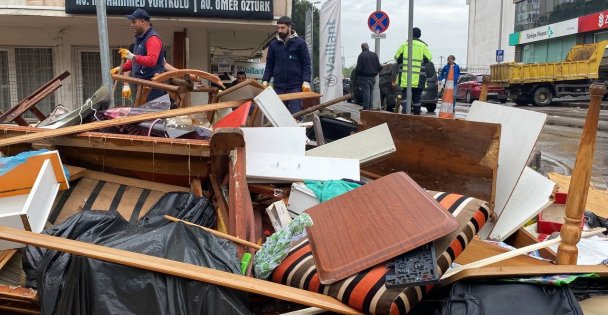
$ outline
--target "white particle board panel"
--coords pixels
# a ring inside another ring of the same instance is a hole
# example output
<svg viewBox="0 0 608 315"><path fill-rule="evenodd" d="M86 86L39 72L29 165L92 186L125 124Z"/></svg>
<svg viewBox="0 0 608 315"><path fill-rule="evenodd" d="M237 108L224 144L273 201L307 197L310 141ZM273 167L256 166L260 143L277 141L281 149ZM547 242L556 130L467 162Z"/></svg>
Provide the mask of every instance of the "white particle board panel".
<svg viewBox="0 0 608 315"><path fill-rule="evenodd" d="M0 209L2 209L0 216L0 225L39 233L43 230L60 185L57 181L51 164L51 160L47 159L43 163L41 168L30 192L26 194L0 198ZM6 241L0 241L0 250L10 249L23 247L25 245Z"/></svg>
<svg viewBox="0 0 608 315"><path fill-rule="evenodd" d="M251 128L241 128L244 135L246 152L247 156L252 153L270 153L305 156L305 147L308 140L306 136L306 129L301 127L255 127Z"/></svg>
<svg viewBox="0 0 608 315"><path fill-rule="evenodd" d="M298 127L298 124L277 94L272 88L268 87L254 98L254 102L260 109L271 124L276 127Z"/></svg>
<svg viewBox="0 0 608 315"><path fill-rule="evenodd" d="M307 180L334 180L345 179L360 180L360 174L359 161L354 159L329 158L274 154L262 153L247 154L246 168L247 178L259 183L264 182L269 183L291 181L291 182Z"/></svg>
<svg viewBox="0 0 608 315"><path fill-rule="evenodd" d="M546 114L512 107L484 102L475 101L472 105L467 116L466 120L501 124L501 133L497 174L496 185L496 194L494 210L499 217L512 193L523 170L547 118Z"/></svg>
<svg viewBox="0 0 608 315"><path fill-rule="evenodd" d="M310 150L306 151L306 156L329 157L358 159L362 165L371 162L396 151L395 145L387 124L385 123L380 125L335 141L320 146Z"/></svg>
<svg viewBox="0 0 608 315"><path fill-rule="evenodd" d="M499 219L497 221L489 237L491 240L503 241L511 235L527 222L551 204L551 196L556 184L549 179L528 167L525 168Z"/></svg>
<svg viewBox="0 0 608 315"><path fill-rule="evenodd" d="M321 204L315 193L306 186L305 183L292 183L291 190L289 196L287 207L290 216L294 218L302 213L306 210L316 205Z"/></svg>

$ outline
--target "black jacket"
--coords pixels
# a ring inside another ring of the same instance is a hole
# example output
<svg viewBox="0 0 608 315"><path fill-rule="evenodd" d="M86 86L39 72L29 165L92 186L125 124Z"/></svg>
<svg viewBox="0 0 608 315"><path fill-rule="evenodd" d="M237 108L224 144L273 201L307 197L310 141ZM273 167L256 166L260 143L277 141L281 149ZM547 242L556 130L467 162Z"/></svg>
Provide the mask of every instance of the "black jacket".
<svg viewBox="0 0 608 315"><path fill-rule="evenodd" d="M263 77L263 81L269 82L272 76L274 86L284 89L301 87L304 81L311 83L311 60L306 43L303 38L298 37L294 31L286 42L278 38L274 39L269 45L265 71Z"/></svg>
<svg viewBox="0 0 608 315"><path fill-rule="evenodd" d="M368 50L364 50L366 51L362 51L358 57L356 69L358 76L365 76L374 77L378 74L381 69L381 65L380 65L378 57L375 53Z"/></svg>

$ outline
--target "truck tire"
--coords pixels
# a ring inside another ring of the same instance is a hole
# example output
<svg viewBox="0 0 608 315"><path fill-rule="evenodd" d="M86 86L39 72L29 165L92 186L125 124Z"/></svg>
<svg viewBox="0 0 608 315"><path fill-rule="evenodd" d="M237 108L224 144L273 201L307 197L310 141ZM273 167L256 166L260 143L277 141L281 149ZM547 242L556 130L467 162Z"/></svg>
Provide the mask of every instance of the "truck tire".
<svg viewBox="0 0 608 315"><path fill-rule="evenodd" d="M544 86L539 86L534 90L533 95L533 104L536 106L549 106L551 103L553 98L553 94L552 90L548 87Z"/></svg>

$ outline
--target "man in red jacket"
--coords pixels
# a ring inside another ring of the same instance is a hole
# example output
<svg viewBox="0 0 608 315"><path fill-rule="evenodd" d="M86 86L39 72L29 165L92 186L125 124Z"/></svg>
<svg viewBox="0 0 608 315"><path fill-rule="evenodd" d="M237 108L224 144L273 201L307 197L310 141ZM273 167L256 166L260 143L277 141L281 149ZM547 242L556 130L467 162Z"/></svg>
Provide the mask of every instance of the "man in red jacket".
<svg viewBox="0 0 608 315"><path fill-rule="evenodd" d="M131 22L131 27L135 34L135 40L132 53L129 49L123 48L119 49L119 53L123 59L127 59L122 68L122 72L131 71L131 76L137 78L151 80L155 74L164 72L164 53L162 40L152 27L150 20L150 16L145 10L138 8L130 15L126 16ZM152 100L165 94L164 91L153 89L148 96L147 101ZM131 92L128 83L123 88L123 97L130 98ZM119 67L112 69L112 74L119 73Z"/></svg>

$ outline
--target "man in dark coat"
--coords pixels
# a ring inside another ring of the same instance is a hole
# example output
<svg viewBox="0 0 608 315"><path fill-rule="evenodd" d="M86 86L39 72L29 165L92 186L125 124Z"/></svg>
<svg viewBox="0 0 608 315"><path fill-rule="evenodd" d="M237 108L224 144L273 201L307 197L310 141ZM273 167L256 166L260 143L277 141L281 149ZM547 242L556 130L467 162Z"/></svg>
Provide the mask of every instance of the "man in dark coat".
<svg viewBox="0 0 608 315"><path fill-rule="evenodd" d="M273 79L273 87L277 94L291 93L305 91L311 91L310 85L311 79L311 60L305 40L299 37L296 32L292 28L292 22L289 17L283 16L277 21L277 37L269 44L265 70L262 85L267 86L271 78ZM284 102L291 113L299 112L302 108L302 100L293 100Z"/></svg>
<svg viewBox="0 0 608 315"><path fill-rule="evenodd" d="M361 46L362 51L358 57L356 68L359 87L361 87L363 100L363 110L369 110L373 108L373 91L376 77L381 69L378 57L374 52L369 51L369 47L367 43L362 43Z"/></svg>

